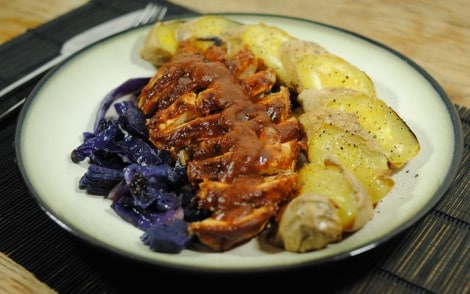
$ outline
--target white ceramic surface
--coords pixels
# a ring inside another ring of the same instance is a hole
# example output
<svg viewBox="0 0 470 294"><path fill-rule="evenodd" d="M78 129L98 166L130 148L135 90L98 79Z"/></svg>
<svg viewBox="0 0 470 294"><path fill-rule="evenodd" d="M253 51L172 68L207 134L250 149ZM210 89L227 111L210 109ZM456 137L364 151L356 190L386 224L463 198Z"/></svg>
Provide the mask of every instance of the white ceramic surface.
<svg viewBox="0 0 470 294"><path fill-rule="evenodd" d="M81 143L81 133L86 130L91 130L96 111L106 93L129 78L151 76L154 72L153 67L140 59L138 53L149 27L134 29L114 36L91 46L68 59L45 77L29 98L21 113L16 136L16 147L18 164L30 190L46 213L60 225L88 242L120 255L158 265L190 270L245 271L259 271L294 267L307 264L312 265L353 256L371 249L409 227L433 207L445 192L455 174L461 149L461 132L453 105L437 83L425 72L411 61L390 49L365 38L343 30L304 20L269 15L229 14L225 16L247 23L263 22L275 25L302 39L314 41L367 72L377 86L378 96L391 106L406 122L415 133L421 145L421 153L393 177L397 184L375 210L375 216L364 228L338 243L329 245L326 249L300 254L290 253L268 245L259 238L225 253L208 253L186 250L179 254L163 254L150 251L140 240L141 232L118 217L110 207L110 200L88 195L77 188L79 179L86 170L86 163L74 164L70 159L70 152Z"/></svg>

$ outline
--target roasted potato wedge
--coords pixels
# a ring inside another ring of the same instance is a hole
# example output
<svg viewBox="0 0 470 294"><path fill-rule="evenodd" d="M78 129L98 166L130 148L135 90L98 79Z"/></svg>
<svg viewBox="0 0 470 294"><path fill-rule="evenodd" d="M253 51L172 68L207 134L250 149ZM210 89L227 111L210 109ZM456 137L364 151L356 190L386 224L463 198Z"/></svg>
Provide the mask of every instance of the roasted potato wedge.
<svg viewBox="0 0 470 294"><path fill-rule="evenodd" d="M279 48L279 52L281 61L285 74L285 82L287 86L299 92L303 91L302 90L302 83L297 64L304 56L311 55L328 54L328 51L316 43L297 39L291 39L293 40L288 40L280 44Z"/></svg>
<svg viewBox="0 0 470 294"><path fill-rule="evenodd" d="M370 78L366 73L339 56L331 54L318 54L314 55L310 54L301 56L294 61L296 63L292 67L296 68L297 70L296 74L300 83L298 90L299 93L306 89L314 89L319 90L327 88L344 88L353 89L365 93L366 95L374 97L376 94L375 86Z"/></svg>
<svg viewBox="0 0 470 294"><path fill-rule="evenodd" d="M141 58L147 61L156 66L159 66L170 59L175 53L179 44L179 41L177 41L175 32L178 27L185 21L181 20L171 20L173 21L162 22L158 22L152 26L144 41L144 45L141 49L140 54Z"/></svg>
<svg viewBox="0 0 470 294"><path fill-rule="evenodd" d="M392 108L391 108L382 100L351 89L336 88L318 91L314 90L305 90L297 97L306 112L313 111L317 112L327 108L346 112L354 115L359 123L367 132L371 134L386 156L388 160L393 167L401 167L419 153L420 146L416 137L407 125Z"/></svg>
<svg viewBox="0 0 470 294"><path fill-rule="evenodd" d="M312 112L308 112L299 116L299 120L307 132L308 140L308 161L316 165L323 166L333 163L343 167L356 177L371 198L373 204L375 204L387 194L394 187L394 182L390 176L392 172L388 165L388 161L386 157L377 146L375 141L368 136L366 132L361 131L361 127L355 120L355 118L344 113L323 113L318 115Z"/></svg>
<svg viewBox="0 0 470 294"><path fill-rule="evenodd" d="M270 26L263 23L262 24L246 25L237 30L231 40L233 46L239 46L248 48L256 57L261 59L267 67L274 69L280 79L284 81L287 77L281 59L281 54L280 47L284 42L295 39L295 38L284 31L274 26Z"/></svg>
<svg viewBox="0 0 470 294"><path fill-rule="evenodd" d="M225 17L216 15L207 15L209 16L199 17L183 23L179 25L175 32L177 42L190 41L203 51L216 42L235 42L232 40L229 41L233 36L238 28L242 27L241 23L235 21Z"/></svg>
<svg viewBox="0 0 470 294"><path fill-rule="evenodd" d="M173 20L155 23L150 30L145 39L144 45L141 50L140 54L143 59L148 61L157 67L170 59L175 53L177 48L182 41L191 41L199 48L204 50L218 40L226 42L233 36L232 30L239 28L242 24L222 16L212 15L200 17L189 20Z"/></svg>
<svg viewBox="0 0 470 294"><path fill-rule="evenodd" d="M366 224L373 217L373 207L372 202L369 196L362 186L352 174L342 167L331 163L327 165L318 165L309 163L302 166L298 173L297 182L297 186L299 190L299 195L310 193L314 193L324 195L335 204L339 218L340 218L343 231L348 232L356 231Z"/></svg>
<svg viewBox="0 0 470 294"><path fill-rule="evenodd" d="M341 240L343 233L341 222L334 202L326 196L312 192L300 195L292 200L284 209L279 217L279 220L268 236L268 241L291 252L304 252L321 249L331 243Z"/></svg>

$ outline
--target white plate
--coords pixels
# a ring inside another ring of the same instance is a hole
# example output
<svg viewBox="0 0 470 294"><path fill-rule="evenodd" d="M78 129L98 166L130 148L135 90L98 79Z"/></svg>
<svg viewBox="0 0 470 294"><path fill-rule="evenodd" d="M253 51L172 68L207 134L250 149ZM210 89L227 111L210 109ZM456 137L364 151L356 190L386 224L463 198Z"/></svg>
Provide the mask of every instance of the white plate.
<svg viewBox="0 0 470 294"><path fill-rule="evenodd" d="M375 216L365 227L337 244L332 244L322 250L300 254L283 251L255 239L247 244L224 253L208 253L185 250L179 254L164 254L151 251L138 239L143 233L118 217L110 207L110 201L100 197L88 195L77 188L79 179L86 170L86 163L78 165L69 160L71 151L81 143L81 133L86 130L91 130L96 111L104 95L128 78L152 76L154 68L140 59L138 54L149 26L127 31L97 43L71 57L46 76L33 92L22 110L16 134L16 148L18 164L29 189L45 212L61 226L84 240L123 256L157 265L189 270L246 271L268 270L318 264L341 259L362 253L375 247L408 228L433 207L446 191L455 175L461 157L463 140L460 123L452 103L438 84L424 71L410 60L389 48L368 39L334 27L299 19L268 15L226 14L226 16L245 23L263 22L277 26L302 39L315 41L333 53L344 58L369 74L377 86L378 96L391 106L402 117L417 136L422 148L419 155L393 176L396 185L375 210Z"/></svg>

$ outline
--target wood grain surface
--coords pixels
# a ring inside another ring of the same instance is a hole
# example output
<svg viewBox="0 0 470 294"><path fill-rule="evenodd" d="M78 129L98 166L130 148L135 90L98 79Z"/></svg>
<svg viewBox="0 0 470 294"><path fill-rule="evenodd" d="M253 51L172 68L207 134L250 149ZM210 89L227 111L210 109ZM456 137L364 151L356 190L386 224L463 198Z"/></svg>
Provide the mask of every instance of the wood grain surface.
<svg viewBox="0 0 470 294"><path fill-rule="evenodd" d="M58 293L53 289L46 284L38 280L33 274L28 271L23 267L14 261L4 254L0 252L0 293L19 294L36 293L47 294Z"/></svg>
<svg viewBox="0 0 470 294"><path fill-rule="evenodd" d="M21 0L0 0L0 44L4 43L19 35L24 33L28 30L36 27L48 21L84 4L88 0L43 0L39 1Z"/></svg>

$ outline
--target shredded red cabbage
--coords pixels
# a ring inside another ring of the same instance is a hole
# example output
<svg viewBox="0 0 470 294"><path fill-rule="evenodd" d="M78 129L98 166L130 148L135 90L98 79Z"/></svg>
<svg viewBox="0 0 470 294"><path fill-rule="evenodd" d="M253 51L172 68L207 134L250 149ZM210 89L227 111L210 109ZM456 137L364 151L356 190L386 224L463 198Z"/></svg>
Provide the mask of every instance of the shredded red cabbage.
<svg viewBox="0 0 470 294"><path fill-rule="evenodd" d="M194 189L187 179L186 168L164 151L156 149L148 139L148 131L145 125L146 117L137 106L136 99L137 95L148 82L150 78L135 78L127 81L115 88L105 96L97 113L93 132L83 132L83 142L71 152L71 159L75 164L88 159L89 166L86 172L79 181L79 189L86 190L88 194L101 195L112 201L111 207L121 218L138 228L145 231L141 238L142 242L152 250L171 253L178 253L192 244L193 236L187 232L188 222L202 219L208 216L207 212L193 208L189 205L195 194ZM115 117L105 118L112 105L117 113Z"/></svg>
<svg viewBox="0 0 470 294"><path fill-rule="evenodd" d="M120 98L127 95L133 94L137 92L140 92L143 87L147 84L150 78L133 78L135 79L130 79L111 91L106 95L102 101L98 111L95 119L94 132L96 133L101 130L101 124L105 122L105 116L107 112L113 103Z"/></svg>
<svg viewBox="0 0 470 294"><path fill-rule="evenodd" d="M191 243L191 237L190 235L183 233L187 231L188 223L177 219L168 223L161 223L151 227L141 236L141 240L148 246L153 250L161 252L174 253L178 253L182 250L179 250L180 247L188 247Z"/></svg>

